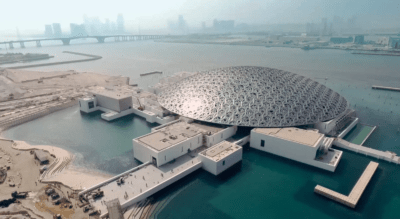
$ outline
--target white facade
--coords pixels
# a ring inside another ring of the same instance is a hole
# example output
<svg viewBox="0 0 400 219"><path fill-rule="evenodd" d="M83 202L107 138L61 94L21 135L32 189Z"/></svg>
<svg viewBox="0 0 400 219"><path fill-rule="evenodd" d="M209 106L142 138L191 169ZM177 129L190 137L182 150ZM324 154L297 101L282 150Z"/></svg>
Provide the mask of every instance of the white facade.
<svg viewBox="0 0 400 219"><path fill-rule="evenodd" d="M342 156L342 151L340 151L330 148L334 138L328 138L318 132L293 128L256 128L251 131L250 140L250 147L297 161L320 168L334 172Z"/></svg>
<svg viewBox="0 0 400 219"><path fill-rule="evenodd" d="M80 99L79 98L79 102L80 110L86 113L90 113L99 110L97 106L97 98L93 97L88 97Z"/></svg>
<svg viewBox="0 0 400 219"><path fill-rule="evenodd" d="M346 125L348 125L357 118L354 117L356 116L355 111L351 109L348 109L345 111L340 115L334 119L327 121L314 124L314 128L319 130L319 132L325 134L333 136L336 136L340 130L344 129Z"/></svg>
<svg viewBox="0 0 400 219"><path fill-rule="evenodd" d="M97 101L97 105L110 110L118 112L124 111L132 108L132 93L124 93L116 91L108 90L104 90L102 91L96 92L92 92L92 94L96 97Z"/></svg>
<svg viewBox="0 0 400 219"><path fill-rule="evenodd" d="M202 161L203 169L215 175L219 175L219 174L235 164L242 160L242 156L243 148L238 145L225 141L223 141L200 153L199 156L200 160Z"/></svg>
<svg viewBox="0 0 400 219"><path fill-rule="evenodd" d="M214 134L208 135L205 136L205 146L210 147L232 136L236 133L237 129L237 126L232 126L218 132Z"/></svg>
<svg viewBox="0 0 400 219"><path fill-rule="evenodd" d="M236 133L237 127L218 128L196 123L188 123L182 120L177 120L152 129L152 132L146 135L133 139L133 147L134 157L143 163L150 161L159 167L180 157L202 146L206 146L208 147L216 144L230 137Z"/></svg>
<svg viewBox="0 0 400 219"><path fill-rule="evenodd" d="M139 140L140 138L148 136L149 137L154 137L152 132L148 135L146 135L136 139L133 139L133 152L135 158L142 162L146 162L151 161L158 167L172 161L177 158L188 153L188 150L194 150L201 146L202 146L202 135L198 134L190 138L185 139L178 143L162 150L157 150L153 148L149 147Z"/></svg>
<svg viewBox="0 0 400 219"><path fill-rule="evenodd" d="M133 139L133 150L135 158L142 162L146 162L151 161L158 167L167 163L193 150L194 150L203 145L203 134L205 131L182 121L176 121L164 126L163 128L156 130L146 135Z"/></svg>

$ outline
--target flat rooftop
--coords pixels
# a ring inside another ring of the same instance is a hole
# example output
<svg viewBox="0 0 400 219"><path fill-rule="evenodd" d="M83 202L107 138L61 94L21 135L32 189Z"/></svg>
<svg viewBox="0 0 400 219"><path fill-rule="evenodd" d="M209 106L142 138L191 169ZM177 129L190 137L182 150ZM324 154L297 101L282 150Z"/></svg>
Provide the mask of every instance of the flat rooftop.
<svg viewBox="0 0 400 219"><path fill-rule="evenodd" d="M241 147L233 143L227 141L223 141L219 143L200 153L203 156L214 161L218 161L228 156L234 152L240 149Z"/></svg>
<svg viewBox="0 0 400 219"><path fill-rule="evenodd" d="M176 159L175 163L170 163L158 168L151 164L149 164L139 169L124 176L125 183L118 185L116 180L101 186L100 189L104 192L104 196L98 199L94 200L90 197L89 201L94 207L103 213L107 212L107 206L103 204L115 199L119 199L119 202L122 204L131 199L139 197L144 194L150 192L160 185L169 181L170 180L187 171L187 169L196 166L196 169L201 168L201 162L197 155L199 151L194 151L190 154L186 154Z"/></svg>
<svg viewBox="0 0 400 219"><path fill-rule="evenodd" d="M124 99L130 97L132 97L132 92L126 91L115 90L103 89L105 90L101 90L91 91L89 92L95 95L99 95L111 98L121 100L119 99Z"/></svg>
<svg viewBox="0 0 400 219"><path fill-rule="evenodd" d="M224 129L226 129L220 125L216 124L212 124L206 123L208 124L201 123L197 121L195 121L192 123L191 124L202 129L204 129L210 132L212 133L210 134L214 134Z"/></svg>
<svg viewBox="0 0 400 219"><path fill-rule="evenodd" d="M137 138L137 142L138 141L158 151L161 151L178 143L193 137L201 133L206 133L206 130L203 129L191 124L189 124L183 121L180 121L164 127L149 134L142 137Z"/></svg>
<svg viewBox="0 0 400 219"><path fill-rule="evenodd" d="M312 147L316 147L320 139L324 137L324 135L315 131L311 130L307 130L295 128L257 128L252 130L254 131L254 132L283 139L294 142Z"/></svg>

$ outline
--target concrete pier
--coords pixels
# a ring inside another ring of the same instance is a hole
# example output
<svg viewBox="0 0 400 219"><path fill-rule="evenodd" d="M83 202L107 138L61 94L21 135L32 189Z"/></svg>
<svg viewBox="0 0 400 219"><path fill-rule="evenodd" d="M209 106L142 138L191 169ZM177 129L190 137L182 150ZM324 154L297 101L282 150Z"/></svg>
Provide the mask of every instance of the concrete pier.
<svg viewBox="0 0 400 219"><path fill-rule="evenodd" d="M349 207L354 208L355 208L359 200L368 184L376 170L379 164L371 161L357 182L348 196L339 193L324 187L317 185L314 190L314 192L321 195L331 199Z"/></svg>
<svg viewBox="0 0 400 219"><path fill-rule="evenodd" d="M333 143L333 145L342 148L349 150L369 156L385 160L392 163L400 164L400 157L395 154L394 152L386 151L382 151L359 145L351 143L345 140L338 138L336 138Z"/></svg>
<svg viewBox="0 0 400 219"><path fill-rule="evenodd" d="M373 89L385 90L396 91L400 92L400 88L390 87L379 86L373 85L372 88Z"/></svg>
<svg viewBox="0 0 400 219"><path fill-rule="evenodd" d="M149 162L139 167L113 177L106 181L80 192L79 195L85 195L97 189L101 189L104 193L105 196L97 199L89 198L89 203L102 212L101 218L106 218L108 215L107 206L104 204L111 200L118 199L121 204L121 209L124 210L136 203L143 200L189 174L202 167L202 162L197 156L198 151L194 151L190 154L187 154L177 159L172 163L170 163L158 168ZM119 184L117 180L123 178L124 182Z"/></svg>

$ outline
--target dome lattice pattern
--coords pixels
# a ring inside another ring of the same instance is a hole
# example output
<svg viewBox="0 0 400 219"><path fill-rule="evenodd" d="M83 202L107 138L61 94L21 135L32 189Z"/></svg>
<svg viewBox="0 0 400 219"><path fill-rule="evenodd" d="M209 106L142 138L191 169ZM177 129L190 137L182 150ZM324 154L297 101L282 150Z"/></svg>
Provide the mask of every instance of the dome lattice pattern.
<svg viewBox="0 0 400 219"><path fill-rule="evenodd" d="M348 103L344 97L323 85L306 77L280 70L263 67L230 67L201 72L180 81L163 91L158 98L158 102L165 108L177 114L194 119L213 123L253 127L282 127L306 125L329 120L335 118L347 109Z"/></svg>

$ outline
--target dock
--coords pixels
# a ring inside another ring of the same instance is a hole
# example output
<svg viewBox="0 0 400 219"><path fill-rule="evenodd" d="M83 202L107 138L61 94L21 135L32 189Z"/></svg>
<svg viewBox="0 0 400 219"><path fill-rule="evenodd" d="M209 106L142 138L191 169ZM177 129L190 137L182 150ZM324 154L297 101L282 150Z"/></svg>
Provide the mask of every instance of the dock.
<svg viewBox="0 0 400 219"><path fill-rule="evenodd" d="M386 151L382 151L367 147L348 142L348 141L338 138L336 138L333 143L333 145L342 148L369 156L384 160L393 163L400 164L400 157L395 154L394 152Z"/></svg>
<svg viewBox="0 0 400 219"><path fill-rule="evenodd" d="M162 166L158 168L150 162L145 163L139 166L111 178L99 184L80 192L78 195L88 197L89 203L97 209L101 211L101 218L106 218L108 215L107 206L104 204L112 200L118 199L121 204L122 212L130 206L149 197L150 196L175 182L202 167L202 162L196 155L200 152L196 150L190 153L180 157L173 162ZM100 198L91 198L91 193L99 189L104 192L104 196Z"/></svg>
<svg viewBox="0 0 400 219"><path fill-rule="evenodd" d="M338 202L349 207L354 208L355 208L364 191L375 172L379 164L375 162L371 161L368 165L348 196L339 193L319 185L315 186L314 192L321 195Z"/></svg>
<svg viewBox="0 0 400 219"><path fill-rule="evenodd" d="M156 74L162 74L162 72L156 71L154 72L152 72L140 74L141 78L143 76L146 76Z"/></svg>
<svg viewBox="0 0 400 219"><path fill-rule="evenodd" d="M385 90L396 91L400 92L400 88L391 87L379 86L374 85L373 84L372 89Z"/></svg>

